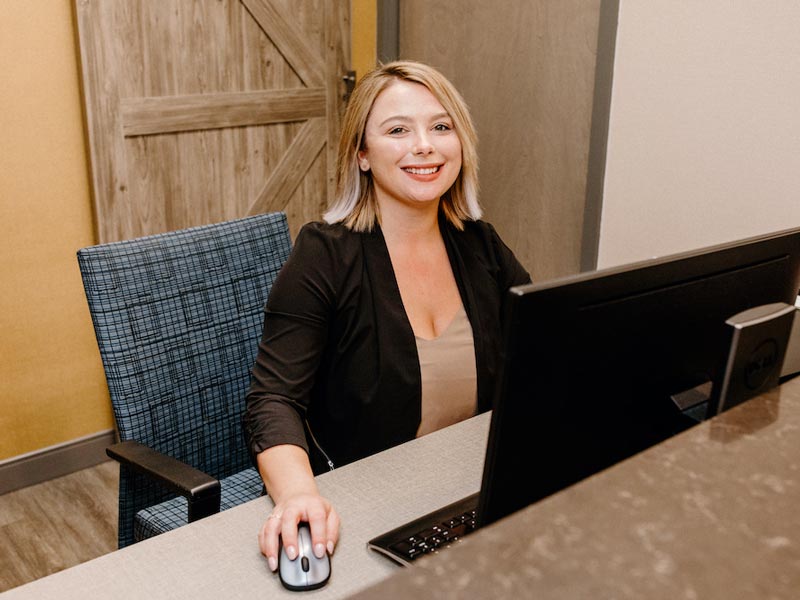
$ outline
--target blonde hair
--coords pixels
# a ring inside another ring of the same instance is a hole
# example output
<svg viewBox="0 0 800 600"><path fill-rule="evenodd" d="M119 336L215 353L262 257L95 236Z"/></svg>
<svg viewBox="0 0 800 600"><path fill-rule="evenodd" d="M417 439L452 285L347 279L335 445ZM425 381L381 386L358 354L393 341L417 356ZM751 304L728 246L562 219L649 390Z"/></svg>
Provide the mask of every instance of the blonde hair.
<svg viewBox="0 0 800 600"><path fill-rule="evenodd" d="M462 167L454 183L442 197L440 207L447 220L461 231L465 220L478 220L483 215L478 200L478 178L477 137L467 106L459 92L439 71L427 65L411 61L395 61L382 66L365 75L351 95L343 120L337 159L337 180L336 195L329 209L322 217L329 223L341 222L353 231L371 231L380 218L371 172L360 171L357 158L358 151L363 149L365 128L372 107L379 94L396 81L401 80L422 84L433 94L451 118L462 147Z"/></svg>

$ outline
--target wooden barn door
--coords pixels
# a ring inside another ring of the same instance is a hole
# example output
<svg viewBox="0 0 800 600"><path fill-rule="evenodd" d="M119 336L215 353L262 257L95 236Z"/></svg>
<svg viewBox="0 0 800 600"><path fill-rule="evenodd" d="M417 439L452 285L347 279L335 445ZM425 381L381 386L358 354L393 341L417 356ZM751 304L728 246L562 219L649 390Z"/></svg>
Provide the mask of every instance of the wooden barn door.
<svg viewBox="0 0 800 600"><path fill-rule="evenodd" d="M293 235L303 223L320 217L334 186L336 145L350 59L349 0L75 0L88 137L90 146L94 202L99 242L108 242L276 210L286 210Z"/></svg>

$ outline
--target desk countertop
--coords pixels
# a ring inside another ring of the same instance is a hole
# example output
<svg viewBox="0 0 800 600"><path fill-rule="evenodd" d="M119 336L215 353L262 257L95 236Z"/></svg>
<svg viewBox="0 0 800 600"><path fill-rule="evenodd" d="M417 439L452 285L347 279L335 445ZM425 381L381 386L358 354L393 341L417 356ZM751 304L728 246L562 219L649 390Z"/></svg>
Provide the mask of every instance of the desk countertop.
<svg viewBox="0 0 800 600"><path fill-rule="evenodd" d="M422 557L419 567L399 574L356 597L392 599L413 597L518 599L584 598L787 599L800 597L800 377L778 389L746 403L538 503L465 539L461 545L436 556Z"/></svg>

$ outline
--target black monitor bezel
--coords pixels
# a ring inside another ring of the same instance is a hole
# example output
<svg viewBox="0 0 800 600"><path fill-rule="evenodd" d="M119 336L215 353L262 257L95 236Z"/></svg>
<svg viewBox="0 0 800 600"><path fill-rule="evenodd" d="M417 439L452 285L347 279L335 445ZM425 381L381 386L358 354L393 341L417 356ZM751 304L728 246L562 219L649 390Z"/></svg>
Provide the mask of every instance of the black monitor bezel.
<svg viewBox="0 0 800 600"><path fill-rule="evenodd" d="M535 434L535 428L527 429L525 420L531 413L520 409L521 401L513 398L514 377L519 377L524 366L514 364L518 344L523 343L519 319L524 310L529 312L540 299L542 305L552 306L560 301L566 302L567 314L575 297L585 293L589 298L580 302L606 302L636 294L654 293L680 282L702 281L723 273L738 273L741 269L754 268L776 260L787 260L788 280L781 285L780 293L760 294L756 289L751 297L742 300L742 309L753 307L745 304L779 302L793 303L800 289L800 227L620 266L512 288L507 292L503 354L490 428L478 510L479 521L482 527L581 480L557 482L550 488L532 490L531 479L537 477L537 467L554 458L546 456L527 456L521 450L525 436ZM551 335L558 330L558 323L549 323Z"/></svg>

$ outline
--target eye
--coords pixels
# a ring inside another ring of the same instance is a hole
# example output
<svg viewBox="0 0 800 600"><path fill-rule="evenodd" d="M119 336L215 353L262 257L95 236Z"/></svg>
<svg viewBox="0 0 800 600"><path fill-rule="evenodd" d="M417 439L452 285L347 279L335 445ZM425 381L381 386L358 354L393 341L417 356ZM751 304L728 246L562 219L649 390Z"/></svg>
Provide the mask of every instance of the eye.
<svg viewBox="0 0 800 600"><path fill-rule="evenodd" d="M432 128L436 131L440 132L444 132L452 130L452 126L447 123L438 123Z"/></svg>
<svg viewBox="0 0 800 600"><path fill-rule="evenodd" d="M388 133L390 135L398 135L406 132L405 128L400 126L396 126L389 130Z"/></svg>

